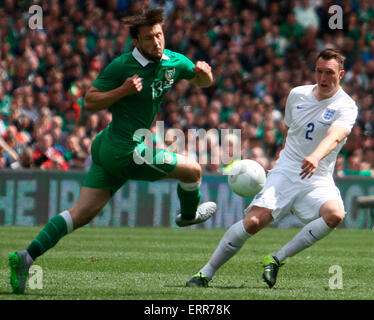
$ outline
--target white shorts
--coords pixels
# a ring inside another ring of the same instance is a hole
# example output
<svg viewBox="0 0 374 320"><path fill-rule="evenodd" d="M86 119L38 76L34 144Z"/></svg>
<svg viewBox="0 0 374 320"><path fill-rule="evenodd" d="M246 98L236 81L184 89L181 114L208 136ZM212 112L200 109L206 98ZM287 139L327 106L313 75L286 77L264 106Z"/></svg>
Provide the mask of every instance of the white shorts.
<svg viewBox="0 0 374 320"><path fill-rule="evenodd" d="M343 202L339 190L332 179L316 179L315 176L311 183L307 178L291 181L291 179L278 171L279 172L270 172L263 188L256 196L245 211L246 213L254 206L267 208L273 210L272 215L274 220L279 220L291 212L295 214L303 223L307 223L318 218L319 218L320 207L327 201L332 200L336 200L340 202L344 208Z"/></svg>

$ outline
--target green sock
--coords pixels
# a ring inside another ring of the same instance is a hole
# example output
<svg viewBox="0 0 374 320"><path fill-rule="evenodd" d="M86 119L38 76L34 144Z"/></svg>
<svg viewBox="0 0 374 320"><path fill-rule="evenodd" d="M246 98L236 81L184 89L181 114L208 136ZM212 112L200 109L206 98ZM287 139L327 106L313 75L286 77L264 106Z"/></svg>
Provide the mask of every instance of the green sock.
<svg viewBox="0 0 374 320"><path fill-rule="evenodd" d="M194 219L196 214L197 208L199 204L201 197L201 195L200 188L191 191L187 191L181 188L179 184L178 185L177 190L177 194L179 198L180 202L181 210L181 214L183 219L188 220Z"/></svg>
<svg viewBox="0 0 374 320"><path fill-rule="evenodd" d="M38 235L31 243L27 249L30 255L34 260L45 252L49 249L55 246L60 239L67 234L68 230L67 224L64 218L60 215L56 215L56 216L49 220L43 229Z"/></svg>

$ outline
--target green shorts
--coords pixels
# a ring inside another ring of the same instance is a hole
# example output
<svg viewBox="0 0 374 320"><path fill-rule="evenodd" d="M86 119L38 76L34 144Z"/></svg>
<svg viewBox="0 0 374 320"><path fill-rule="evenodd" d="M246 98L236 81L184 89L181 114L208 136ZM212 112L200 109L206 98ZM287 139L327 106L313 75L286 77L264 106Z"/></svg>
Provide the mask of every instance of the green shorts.
<svg viewBox="0 0 374 320"><path fill-rule="evenodd" d="M177 166L177 158L176 154L164 149L154 148L150 148L142 144L137 145L133 150L127 150L123 148L114 146L107 142L104 138L102 134L98 134L94 140L91 147L92 161L91 167L83 182L83 186L93 188L109 190L114 194L127 180L133 180L156 181L168 175Z"/></svg>

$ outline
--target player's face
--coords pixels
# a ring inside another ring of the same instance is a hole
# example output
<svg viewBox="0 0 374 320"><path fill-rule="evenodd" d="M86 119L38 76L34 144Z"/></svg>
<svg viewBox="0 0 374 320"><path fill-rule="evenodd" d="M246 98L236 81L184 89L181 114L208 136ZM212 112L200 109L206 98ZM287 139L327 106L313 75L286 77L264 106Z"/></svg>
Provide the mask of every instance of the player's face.
<svg viewBox="0 0 374 320"><path fill-rule="evenodd" d="M164 35L161 24L157 24L153 26L143 26L139 28L138 39L135 39L134 42L135 45L143 55L146 59L153 61L159 61L162 57L164 50L165 44Z"/></svg>
<svg viewBox="0 0 374 320"><path fill-rule="evenodd" d="M338 62L334 59L327 60L320 58L317 61L315 71L317 84L318 94L321 98L328 98L332 96L339 90L340 86L340 81L344 75L344 70L340 70Z"/></svg>

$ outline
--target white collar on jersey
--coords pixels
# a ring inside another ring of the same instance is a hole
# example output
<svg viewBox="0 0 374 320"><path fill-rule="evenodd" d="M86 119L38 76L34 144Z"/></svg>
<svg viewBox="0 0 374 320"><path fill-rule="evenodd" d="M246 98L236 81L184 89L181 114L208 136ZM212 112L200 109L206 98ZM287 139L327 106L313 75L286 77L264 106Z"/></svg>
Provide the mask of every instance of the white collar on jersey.
<svg viewBox="0 0 374 320"><path fill-rule="evenodd" d="M136 46L132 52L133 57L144 67L150 63L154 63L154 62L149 60L143 56L140 52ZM163 55L161 59L162 60L168 60L171 58L164 54Z"/></svg>

